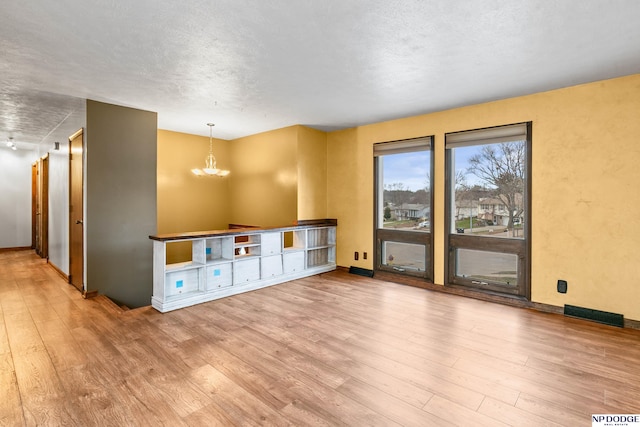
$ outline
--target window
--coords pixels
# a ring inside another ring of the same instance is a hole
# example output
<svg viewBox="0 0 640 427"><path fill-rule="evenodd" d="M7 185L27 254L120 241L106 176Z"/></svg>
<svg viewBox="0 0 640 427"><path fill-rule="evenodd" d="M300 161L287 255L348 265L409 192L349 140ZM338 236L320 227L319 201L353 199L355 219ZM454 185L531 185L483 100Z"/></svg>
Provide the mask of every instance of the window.
<svg viewBox="0 0 640 427"><path fill-rule="evenodd" d="M447 281L449 285L456 285L494 292L529 297L529 216L530 198L529 193L530 171L531 127L529 123L446 134L445 141L447 164L447 217L448 236Z"/></svg>
<svg viewBox="0 0 640 427"><path fill-rule="evenodd" d="M406 140L374 144L374 155L376 179L375 217L376 225L375 236L376 242L375 269L432 279L431 222L432 191L431 180L432 170L431 137L425 137Z"/></svg>

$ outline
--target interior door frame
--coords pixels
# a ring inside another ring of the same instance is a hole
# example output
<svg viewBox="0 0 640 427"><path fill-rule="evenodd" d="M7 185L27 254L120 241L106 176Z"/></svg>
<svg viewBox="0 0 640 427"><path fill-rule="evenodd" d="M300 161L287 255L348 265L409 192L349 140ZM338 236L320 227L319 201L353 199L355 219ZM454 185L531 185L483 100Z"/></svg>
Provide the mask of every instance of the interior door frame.
<svg viewBox="0 0 640 427"><path fill-rule="evenodd" d="M40 231L41 241L41 251L40 256L43 258L48 259L48 232L49 194L49 155L48 153L41 158L40 180L41 204L40 214L41 227Z"/></svg>
<svg viewBox="0 0 640 427"><path fill-rule="evenodd" d="M31 205L32 224L31 231L31 248L35 250L37 249L38 240L37 237L38 229L37 224L38 210L37 206L38 202L38 163L37 161L32 164L32 172Z"/></svg>
<svg viewBox="0 0 640 427"><path fill-rule="evenodd" d="M75 286L79 291L84 292L85 288L84 283L84 151L84 129L81 128L69 137L69 283ZM76 247L79 243L80 247Z"/></svg>

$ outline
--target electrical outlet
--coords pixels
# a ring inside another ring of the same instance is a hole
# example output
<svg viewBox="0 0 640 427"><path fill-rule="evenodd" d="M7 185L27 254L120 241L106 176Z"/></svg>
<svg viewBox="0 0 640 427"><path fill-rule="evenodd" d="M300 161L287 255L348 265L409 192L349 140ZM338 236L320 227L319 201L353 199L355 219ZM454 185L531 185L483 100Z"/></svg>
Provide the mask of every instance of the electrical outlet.
<svg viewBox="0 0 640 427"><path fill-rule="evenodd" d="M354 260L358 260L359 258L359 254L356 250L356 252L354 252Z"/></svg>
<svg viewBox="0 0 640 427"><path fill-rule="evenodd" d="M562 293L567 293L567 289L568 285L567 281L563 280L558 280L557 283L557 292Z"/></svg>
<svg viewBox="0 0 640 427"><path fill-rule="evenodd" d="M367 252L363 252L363 259L366 260L367 258Z"/></svg>

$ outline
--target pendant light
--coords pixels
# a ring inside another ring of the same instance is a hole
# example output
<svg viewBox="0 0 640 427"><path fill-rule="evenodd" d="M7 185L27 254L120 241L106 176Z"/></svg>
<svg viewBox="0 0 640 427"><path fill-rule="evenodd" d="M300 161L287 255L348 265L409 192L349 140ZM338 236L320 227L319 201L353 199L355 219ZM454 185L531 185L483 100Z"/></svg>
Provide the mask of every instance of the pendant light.
<svg viewBox="0 0 640 427"><path fill-rule="evenodd" d="M205 159L205 167L201 169L197 168L191 169L192 173L197 176L215 176L222 177L226 176L231 172L228 170L218 169L216 163L216 159L213 153L212 130L214 123L206 123L210 128L210 132L209 151L208 155Z"/></svg>

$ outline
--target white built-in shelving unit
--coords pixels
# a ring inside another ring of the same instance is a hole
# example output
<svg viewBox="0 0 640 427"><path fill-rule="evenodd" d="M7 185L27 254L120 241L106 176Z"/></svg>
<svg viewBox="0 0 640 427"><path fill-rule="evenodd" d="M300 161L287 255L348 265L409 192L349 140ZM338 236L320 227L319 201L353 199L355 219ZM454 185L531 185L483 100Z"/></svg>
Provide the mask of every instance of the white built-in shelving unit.
<svg viewBox="0 0 640 427"><path fill-rule="evenodd" d="M161 313L272 285L336 269L336 226L331 223L323 224L279 228L230 230L180 235L150 236L154 245L154 276L152 306ZM180 242L191 242L191 261L167 265L167 247Z"/></svg>

